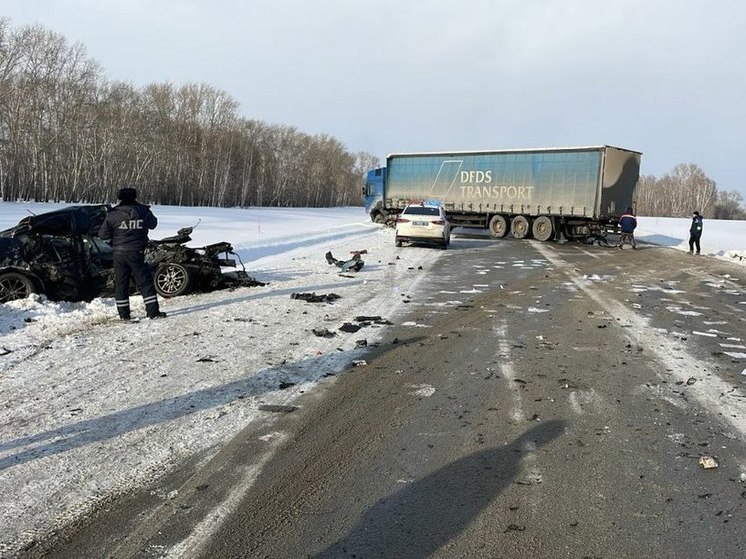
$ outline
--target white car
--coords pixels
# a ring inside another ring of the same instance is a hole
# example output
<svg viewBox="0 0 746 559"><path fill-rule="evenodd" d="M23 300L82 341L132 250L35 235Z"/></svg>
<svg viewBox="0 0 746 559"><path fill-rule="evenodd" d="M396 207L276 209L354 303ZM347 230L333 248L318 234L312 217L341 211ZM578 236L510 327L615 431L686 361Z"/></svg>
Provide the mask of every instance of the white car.
<svg viewBox="0 0 746 559"><path fill-rule="evenodd" d="M438 245L442 249L446 249L450 242L450 227L443 207L436 205L413 204L406 207L398 217L396 223L395 245L400 248L404 242L422 243Z"/></svg>

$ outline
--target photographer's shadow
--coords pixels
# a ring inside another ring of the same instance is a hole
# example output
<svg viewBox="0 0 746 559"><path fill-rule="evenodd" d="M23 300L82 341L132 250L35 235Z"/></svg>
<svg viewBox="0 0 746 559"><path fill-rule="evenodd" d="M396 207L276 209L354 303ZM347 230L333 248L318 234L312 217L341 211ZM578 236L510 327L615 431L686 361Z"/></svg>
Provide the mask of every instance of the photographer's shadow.
<svg viewBox="0 0 746 559"><path fill-rule="evenodd" d="M313 557L317 559L333 559L351 556L359 559L388 558L424 559L439 549L468 526L519 474L521 459L559 436L565 427L564 421L551 421L533 428L509 445L477 452L451 463L381 500L368 510L354 528L344 537Z"/></svg>

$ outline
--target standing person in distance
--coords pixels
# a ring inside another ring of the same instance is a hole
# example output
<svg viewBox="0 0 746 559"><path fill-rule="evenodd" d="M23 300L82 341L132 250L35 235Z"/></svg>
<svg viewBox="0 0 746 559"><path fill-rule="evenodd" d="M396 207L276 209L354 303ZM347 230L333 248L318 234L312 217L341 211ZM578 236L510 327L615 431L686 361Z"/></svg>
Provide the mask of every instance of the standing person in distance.
<svg viewBox="0 0 746 559"><path fill-rule="evenodd" d="M126 186L118 191L119 204L110 210L101 226L99 233L100 238L111 243L113 250L113 265L115 276L115 297L117 310L121 320L131 319L129 296L130 279L134 278L137 287L143 298L147 317L151 319L162 318L167 315L160 310L152 274L149 267L144 260L144 253L148 240L148 231L157 227L157 219L151 211L149 206L137 203L137 190Z"/></svg>
<svg viewBox="0 0 746 559"><path fill-rule="evenodd" d="M689 254L694 254L694 249L696 244L696 255L700 255L700 242L703 226L703 220L698 211L694 211L692 217L692 222L690 228L689 249Z"/></svg>
<svg viewBox="0 0 746 559"><path fill-rule="evenodd" d="M634 236L634 231L637 225L637 221L632 208L628 207L625 212L620 218L619 223L621 230L621 234L618 247L622 251L625 241L629 240L633 250L636 250L636 244Z"/></svg>

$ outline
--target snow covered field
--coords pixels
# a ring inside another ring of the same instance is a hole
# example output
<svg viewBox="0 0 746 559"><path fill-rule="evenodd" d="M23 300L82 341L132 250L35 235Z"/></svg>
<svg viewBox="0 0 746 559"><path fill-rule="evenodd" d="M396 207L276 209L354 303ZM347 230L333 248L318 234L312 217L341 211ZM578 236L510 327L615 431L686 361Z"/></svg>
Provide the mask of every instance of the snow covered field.
<svg viewBox="0 0 746 559"><path fill-rule="evenodd" d="M199 223L192 236L194 246L230 240L251 275L269 285L162 300L168 319L127 324L117 321L113 298L96 299L90 303L52 303L41 297L0 305L0 557L7 554L133 487L141 487L166 474L191 457L207 462L222 445L262 413L261 404L288 404L324 378L351 364L359 356L358 341L375 342L380 331L375 323L354 333L338 332L342 323L355 323L355 317L380 315L393 321L403 310L400 293L413 292L412 276L421 281L442 253L432 249L404 250L394 248L393 231L371 224L362 208L313 209L227 209L154 206L160 225L150 236L160 238L175 234L179 228ZM746 222L704 221L703 253L746 266ZM689 219L639 218L638 240L687 250ZM0 229L11 227L30 210L39 214L62 205L0 203ZM356 277L344 277L323 258L327 250L340 259L365 248L365 268ZM293 292L340 295L333 304L308 302L290 297ZM134 316L145 315L140 297L132 297ZM317 337L311 330L325 328L338 334L333 338ZM404 273L422 266L422 274Z"/></svg>

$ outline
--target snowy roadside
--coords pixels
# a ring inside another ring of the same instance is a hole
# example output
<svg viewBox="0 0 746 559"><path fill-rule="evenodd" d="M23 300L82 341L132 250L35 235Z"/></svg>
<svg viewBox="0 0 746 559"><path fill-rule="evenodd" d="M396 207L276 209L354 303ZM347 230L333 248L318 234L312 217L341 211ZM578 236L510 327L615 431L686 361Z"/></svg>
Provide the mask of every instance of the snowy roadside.
<svg viewBox="0 0 746 559"><path fill-rule="evenodd" d="M375 343L383 326L373 323L349 334L338 330L346 322L357 326L356 316L378 316L395 322L402 294L411 291L441 253L424 247L403 251L397 261L392 232L361 219L359 208L335 212L336 225L323 217L309 221L301 216L282 234L254 229L244 242L228 222L226 228L201 226L206 232L197 244L238 238L234 245L253 276L269 285L170 299L162 303L168 319L129 324L117 322L112 299L97 299L90 303L52 303L40 298L9 303L0 307L0 493L2 536L0 555L6 556L114 497L163 476L188 459L208 460L223 444L261 414L260 405L287 405L321 379L349 366L359 353L358 340ZM328 250L341 259L366 248L364 268L354 277L343 277L323 257ZM333 303L311 303L290 297L293 292L340 295ZM133 297L133 314L144 315L140 297ZM334 337L316 337L313 329L334 332ZM163 224L173 219L160 212ZM172 217L182 226L184 215ZM256 239L264 233L265 243Z"/></svg>

